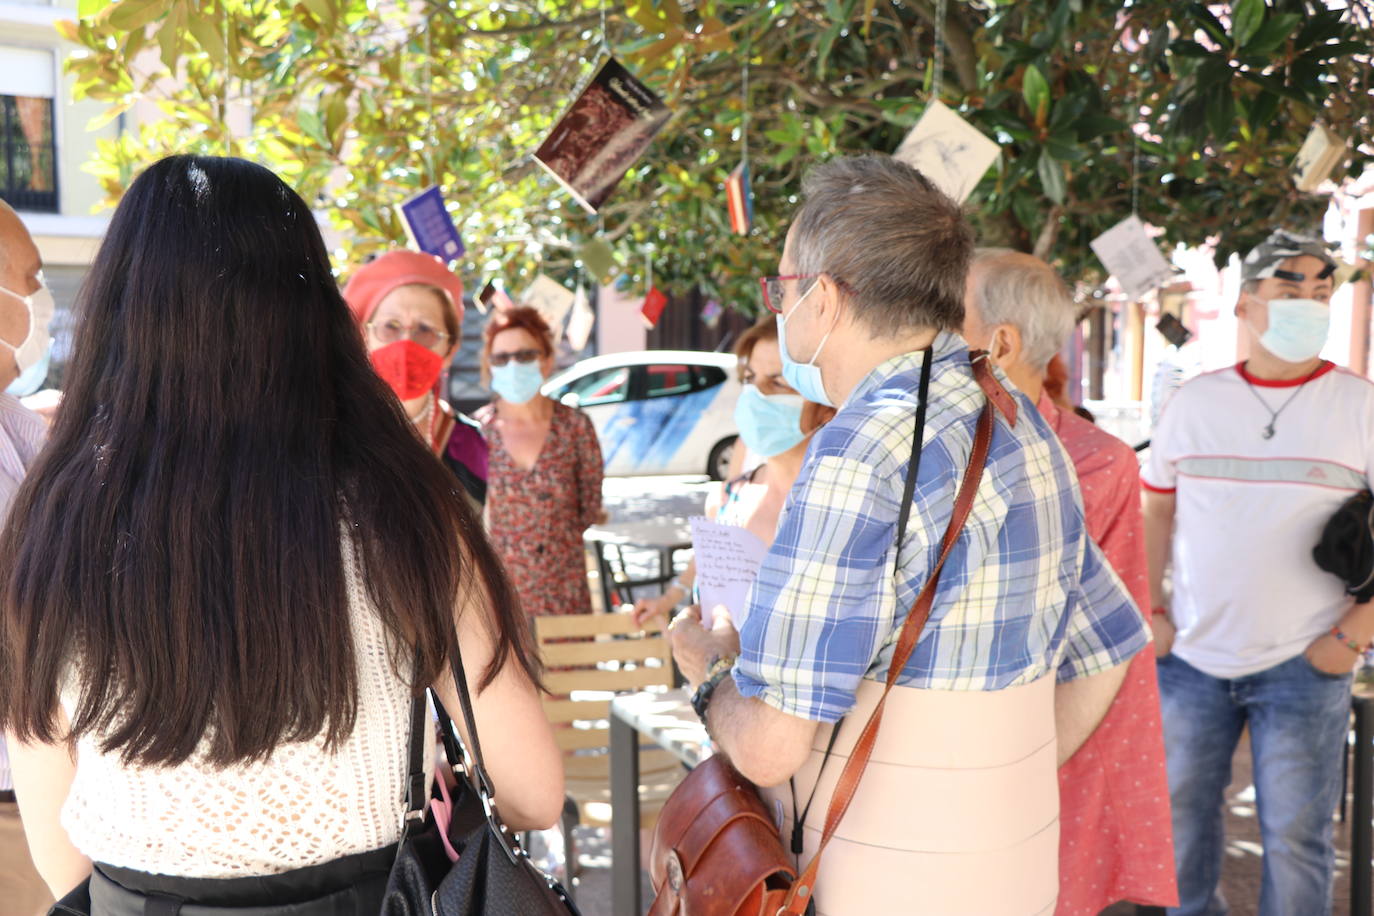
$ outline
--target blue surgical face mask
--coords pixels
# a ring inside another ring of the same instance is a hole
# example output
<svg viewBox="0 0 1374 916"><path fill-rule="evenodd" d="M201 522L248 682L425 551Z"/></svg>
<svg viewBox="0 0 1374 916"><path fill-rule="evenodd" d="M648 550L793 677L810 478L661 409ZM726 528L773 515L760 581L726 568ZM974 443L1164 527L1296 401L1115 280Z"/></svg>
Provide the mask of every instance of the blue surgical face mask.
<svg viewBox="0 0 1374 916"><path fill-rule="evenodd" d="M29 396L41 390L48 376L51 360L51 341L41 358L26 369L5 389L6 393L21 398Z"/></svg>
<svg viewBox="0 0 1374 916"><path fill-rule="evenodd" d="M513 404L523 404L531 400L539 391L544 381L544 377L538 362L522 363L512 360L504 366L491 368L492 381L491 388L504 400Z"/></svg>
<svg viewBox="0 0 1374 916"><path fill-rule="evenodd" d="M742 439L750 451L766 458L781 454L791 449L805 438L801 425L801 415L804 402L800 395L789 394L765 395L753 384L744 386L736 406L735 419Z"/></svg>
<svg viewBox="0 0 1374 916"><path fill-rule="evenodd" d="M1312 299L1273 299L1268 302L1268 327L1259 340L1261 345L1279 359L1293 363L1302 363L1317 356L1325 344L1328 336L1330 320L1330 306Z"/></svg>
<svg viewBox="0 0 1374 916"><path fill-rule="evenodd" d="M818 286L819 282L813 282L812 287L799 298L787 315L780 313L776 317L783 376L787 383L792 387L806 400L828 406L834 406L826 392L821 373L816 361L829 338L831 332L826 333L812 357L804 364L797 362L791 355L788 348L785 329L788 319L796 313L797 309Z"/></svg>

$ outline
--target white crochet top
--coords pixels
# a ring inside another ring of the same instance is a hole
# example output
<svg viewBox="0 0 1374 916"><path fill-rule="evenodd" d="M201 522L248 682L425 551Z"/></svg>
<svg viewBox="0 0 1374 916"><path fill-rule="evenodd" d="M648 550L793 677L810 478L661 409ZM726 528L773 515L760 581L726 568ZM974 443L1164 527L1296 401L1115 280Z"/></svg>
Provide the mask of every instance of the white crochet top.
<svg viewBox="0 0 1374 916"><path fill-rule="evenodd" d="M75 778L60 819L74 845L93 861L152 873L195 878L229 878L279 873L394 844L399 840L408 753L410 690L391 670L387 635L353 563L344 562L356 653L358 700L356 727L334 752L326 751L323 738L280 746L267 761L218 769L204 760L205 744L189 761L174 767L125 766L116 754L101 753L98 739L88 735L78 742ZM426 728L426 768L432 767L434 732ZM69 716L77 696L68 689L63 696Z"/></svg>

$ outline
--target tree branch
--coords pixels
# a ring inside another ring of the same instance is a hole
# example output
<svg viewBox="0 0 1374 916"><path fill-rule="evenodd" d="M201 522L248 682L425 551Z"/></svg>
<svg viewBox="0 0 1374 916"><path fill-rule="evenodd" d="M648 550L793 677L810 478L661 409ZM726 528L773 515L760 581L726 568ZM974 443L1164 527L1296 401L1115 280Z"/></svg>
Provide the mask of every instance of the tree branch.
<svg viewBox="0 0 1374 916"><path fill-rule="evenodd" d="M953 65L957 81L965 94L973 93L977 87L977 56L970 31L957 16L955 10L958 4L951 4L947 11L943 28L944 43L949 54L949 60ZM938 27L936 9L925 0L908 0L908 4L933 28Z"/></svg>

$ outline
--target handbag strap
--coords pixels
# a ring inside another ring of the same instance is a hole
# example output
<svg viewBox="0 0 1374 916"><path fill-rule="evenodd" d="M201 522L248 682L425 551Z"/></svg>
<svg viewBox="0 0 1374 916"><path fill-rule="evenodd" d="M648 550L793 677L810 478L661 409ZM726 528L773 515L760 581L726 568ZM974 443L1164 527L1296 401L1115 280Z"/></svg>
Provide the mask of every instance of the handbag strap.
<svg viewBox="0 0 1374 916"><path fill-rule="evenodd" d="M971 365L975 377L987 397L978 419L969 462L955 499L951 520L942 540L941 552L931 573L914 602L897 640L882 694L839 777L831 801L817 852L791 888L777 916L803 916L812 896L821 858L852 802L873 752L887 697L898 681L913 652L932 609L940 574L969 517L981 480L990 448L994 422L994 410L1002 412L1013 426L1016 419L1016 403L991 372L985 352L975 351L971 356Z"/></svg>

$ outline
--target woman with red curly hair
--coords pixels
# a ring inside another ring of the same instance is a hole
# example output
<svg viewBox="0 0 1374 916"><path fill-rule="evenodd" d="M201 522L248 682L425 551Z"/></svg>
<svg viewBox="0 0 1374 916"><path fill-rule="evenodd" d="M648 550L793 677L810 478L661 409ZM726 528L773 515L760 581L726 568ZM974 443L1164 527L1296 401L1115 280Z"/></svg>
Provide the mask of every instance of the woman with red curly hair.
<svg viewBox="0 0 1374 916"><path fill-rule="evenodd" d="M592 422L579 411L543 396L539 389L554 369L554 336L544 319L532 308L518 307L497 311L485 329L482 362L483 377L496 394L493 402L476 414L486 432L490 453L487 512L490 538L506 566L527 615L534 616L591 612L583 539L585 529L603 519L601 493L604 462Z"/></svg>

